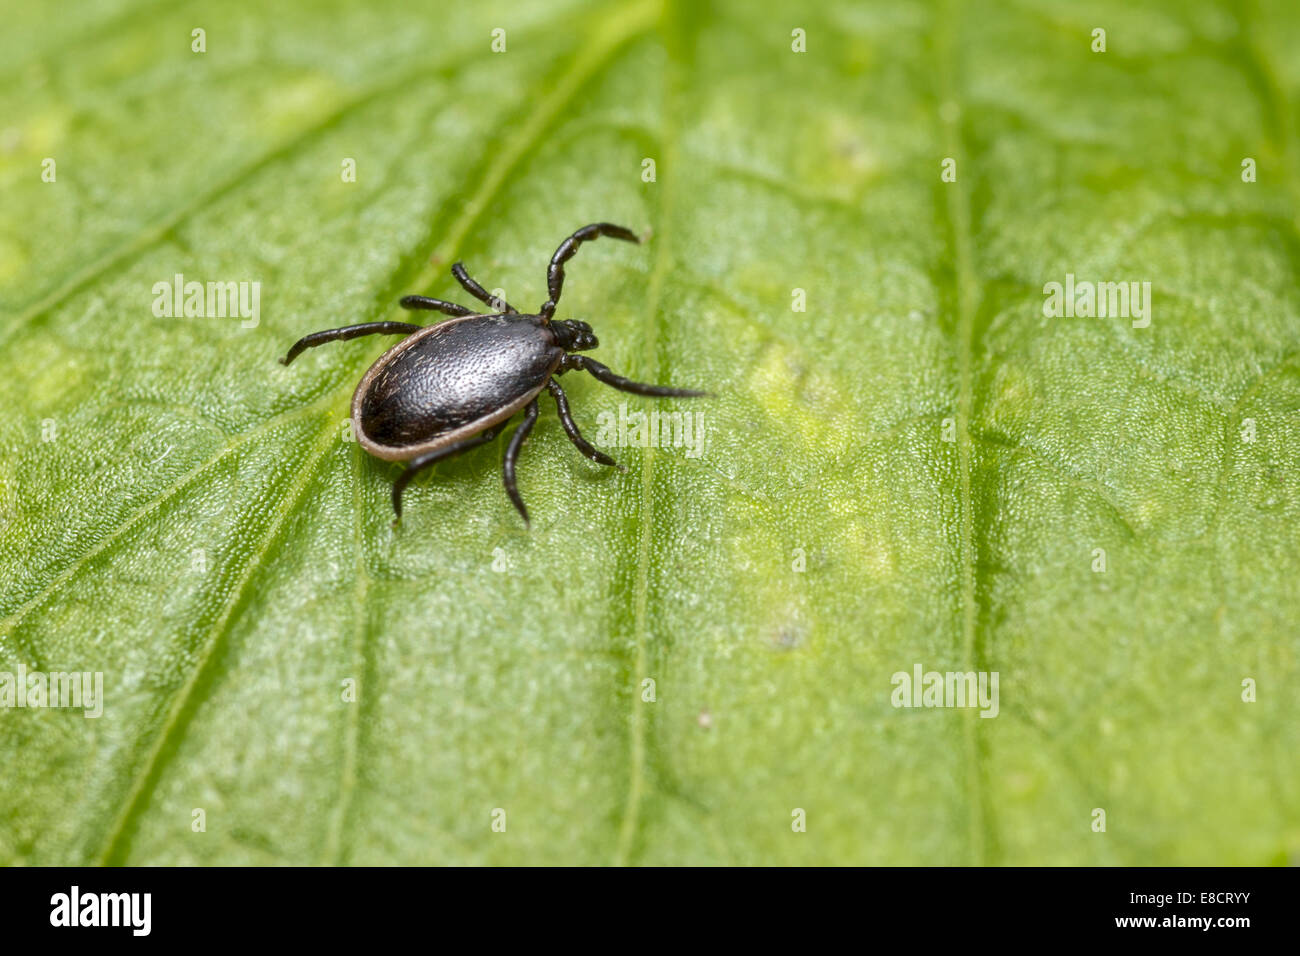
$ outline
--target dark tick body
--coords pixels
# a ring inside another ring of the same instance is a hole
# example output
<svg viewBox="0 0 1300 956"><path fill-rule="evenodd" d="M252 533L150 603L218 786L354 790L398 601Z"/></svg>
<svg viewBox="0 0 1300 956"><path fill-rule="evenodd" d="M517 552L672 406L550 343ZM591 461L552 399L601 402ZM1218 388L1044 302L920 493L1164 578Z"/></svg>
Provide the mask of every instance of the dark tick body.
<svg viewBox="0 0 1300 956"><path fill-rule="evenodd" d="M366 451L380 459L410 463L393 486L393 507L400 519L402 491L414 475L433 464L494 439L510 419L522 411L523 417L507 447L502 471L507 492L526 524L529 516L516 486L515 470L519 452L538 416L537 398L544 389L554 398L562 426L571 442L588 458L603 465L623 467L584 440L570 414L567 398L556 378L570 370L586 371L612 387L637 394L661 397L697 397L705 392L635 382L619 376L598 361L575 353L599 346L588 323L553 319L565 279L564 266L583 242L602 236L640 242L630 230L604 222L585 226L563 242L552 258L547 273L548 299L536 315L521 314L509 304L492 296L457 263L451 273L469 293L490 306L493 313L480 314L454 303L410 294L399 301L403 308L440 311L455 318L429 327L393 321L368 323L309 334L293 345L281 363L288 364L307 348L371 334L401 334L407 337L379 357L362 379L353 396L351 415L359 442Z"/></svg>

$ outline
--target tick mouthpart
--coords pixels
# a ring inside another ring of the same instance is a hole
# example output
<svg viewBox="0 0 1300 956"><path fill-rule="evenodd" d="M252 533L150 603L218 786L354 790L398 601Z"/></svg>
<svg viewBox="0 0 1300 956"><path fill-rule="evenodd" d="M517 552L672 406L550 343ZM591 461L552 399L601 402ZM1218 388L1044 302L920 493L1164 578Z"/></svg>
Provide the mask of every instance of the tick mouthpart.
<svg viewBox="0 0 1300 956"><path fill-rule="evenodd" d="M581 351L593 349L599 346L599 342L592 329L588 323L578 320L553 320L550 325L558 344L567 351Z"/></svg>

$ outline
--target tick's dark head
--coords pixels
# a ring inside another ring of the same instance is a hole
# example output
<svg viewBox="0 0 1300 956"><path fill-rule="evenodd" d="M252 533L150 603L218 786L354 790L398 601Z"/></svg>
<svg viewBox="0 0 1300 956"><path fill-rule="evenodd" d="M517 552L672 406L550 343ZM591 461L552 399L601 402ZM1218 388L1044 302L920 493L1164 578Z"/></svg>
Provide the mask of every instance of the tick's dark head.
<svg viewBox="0 0 1300 956"><path fill-rule="evenodd" d="M550 322L550 327L560 347L568 351L582 351L596 348L599 344L598 340L589 324L578 320L560 320Z"/></svg>

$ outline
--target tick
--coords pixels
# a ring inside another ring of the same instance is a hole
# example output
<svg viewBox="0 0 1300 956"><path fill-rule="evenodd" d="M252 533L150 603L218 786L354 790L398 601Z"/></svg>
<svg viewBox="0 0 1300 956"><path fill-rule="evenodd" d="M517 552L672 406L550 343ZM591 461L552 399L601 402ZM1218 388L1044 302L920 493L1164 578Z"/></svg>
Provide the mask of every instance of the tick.
<svg viewBox="0 0 1300 956"><path fill-rule="evenodd" d="M495 439L514 415L524 413L504 452L503 475L506 491L527 526L529 516L515 481L518 456L538 417L538 397L544 389L553 397L564 433L583 455L602 465L626 469L584 439L572 417L565 392L556 379L568 371L586 371L601 382L629 393L657 397L700 397L706 392L636 382L622 377L595 359L574 353L595 349L599 343L590 325L583 321L553 319L565 279L565 266L583 243L603 236L638 243L640 239L626 227L597 222L581 228L562 242L552 257L547 270L548 298L537 314L525 314L490 294L457 261L450 272L467 292L489 306L492 312L480 313L459 304L418 295L408 295L399 300L403 309L439 311L454 318L429 326L393 321L372 322L312 333L298 340L280 361L287 365L308 348L373 334L404 335L404 339L380 356L360 381L352 398L351 417L359 444L375 458L409 463L393 484L392 499L397 521L401 518L403 490L415 475L437 463Z"/></svg>

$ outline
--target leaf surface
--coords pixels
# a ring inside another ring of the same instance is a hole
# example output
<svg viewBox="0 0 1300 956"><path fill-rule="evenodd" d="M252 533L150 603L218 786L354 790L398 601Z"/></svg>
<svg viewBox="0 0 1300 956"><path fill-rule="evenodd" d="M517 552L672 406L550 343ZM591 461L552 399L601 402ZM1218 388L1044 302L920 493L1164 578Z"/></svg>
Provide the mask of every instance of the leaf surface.
<svg viewBox="0 0 1300 956"><path fill-rule="evenodd" d="M1289 4L837 3L764 7L731 3L474 3L415 14L406 3L298 3L284 9L87 1L56 20L40 5L6 4L0 62L0 670L103 672L104 716L52 709L0 710L0 863L616 863L1155 864L1288 862L1300 851L1297 678L1300 487L1300 155L1297 151L1300 21ZM704 447L609 447L627 474L592 465L567 442L548 400L519 467L534 524L525 531L500 487L501 442L442 465L408 488L402 525L393 529L388 494L399 467L367 457L345 428L353 385L392 339L366 338L275 361L303 333L408 315L395 302L410 291L469 301L447 273L453 260L527 311L545 299L545 262L560 239L591 220L653 231L645 246L597 241L573 259L559 316L590 320L603 341L595 356L626 376L715 392L696 403L630 397L573 374L564 381L581 428L594 441L640 410L702 415ZM999 672L1000 711L893 707L892 675L929 670ZM1044 316L1045 282L1150 282L1152 320ZM155 316L154 283L259 281L259 321Z"/></svg>

